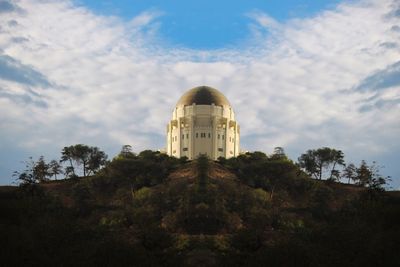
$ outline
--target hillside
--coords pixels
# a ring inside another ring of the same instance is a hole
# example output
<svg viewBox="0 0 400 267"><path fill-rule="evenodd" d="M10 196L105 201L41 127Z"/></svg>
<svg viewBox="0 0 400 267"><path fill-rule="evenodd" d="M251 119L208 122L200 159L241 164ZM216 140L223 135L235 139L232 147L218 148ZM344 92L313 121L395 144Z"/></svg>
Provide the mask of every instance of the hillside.
<svg viewBox="0 0 400 267"><path fill-rule="evenodd" d="M280 180L266 179L263 184L258 179L252 162L238 170L203 158L190 162L172 162L168 159L156 158L143 160L135 158L131 159L116 159L101 172L92 177L64 180L23 187L0 187L0 195L2 262L10 266L246 266L400 266L400 261L398 257L400 232L400 197L398 192L387 193L344 184L313 180L301 173L290 161L271 161L272 171L281 165Z"/></svg>

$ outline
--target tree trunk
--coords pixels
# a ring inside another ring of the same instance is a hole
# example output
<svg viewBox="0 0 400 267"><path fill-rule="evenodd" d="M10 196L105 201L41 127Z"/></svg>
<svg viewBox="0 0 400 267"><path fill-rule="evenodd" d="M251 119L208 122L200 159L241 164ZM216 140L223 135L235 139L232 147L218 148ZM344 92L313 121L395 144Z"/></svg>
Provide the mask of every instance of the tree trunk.
<svg viewBox="0 0 400 267"><path fill-rule="evenodd" d="M319 167L319 180L323 179L322 178L322 162Z"/></svg>
<svg viewBox="0 0 400 267"><path fill-rule="evenodd" d="M272 188L271 192L270 193L270 199L272 202L273 199L275 187L275 184Z"/></svg>
<svg viewBox="0 0 400 267"><path fill-rule="evenodd" d="M69 159L71 168L73 172L73 173L75 177L75 171L72 163L72 159L70 157Z"/></svg>
<svg viewBox="0 0 400 267"><path fill-rule="evenodd" d="M335 168L337 162L334 162L331 172L330 177L331 180L332 178L332 174Z"/></svg>

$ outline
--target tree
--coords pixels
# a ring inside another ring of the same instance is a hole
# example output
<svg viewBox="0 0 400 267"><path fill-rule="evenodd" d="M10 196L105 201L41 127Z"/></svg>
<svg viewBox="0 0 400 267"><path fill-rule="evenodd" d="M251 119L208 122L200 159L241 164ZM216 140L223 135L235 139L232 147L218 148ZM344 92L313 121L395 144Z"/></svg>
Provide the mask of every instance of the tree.
<svg viewBox="0 0 400 267"><path fill-rule="evenodd" d="M28 161L24 161L23 163L25 163L25 170L23 171L16 171L13 173L13 177L17 177L17 180L22 184L34 184L38 182L38 181L33 171L35 164L31 156Z"/></svg>
<svg viewBox="0 0 400 267"><path fill-rule="evenodd" d="M345 165L344 160L344 155L342 151L340 150L330 149L330 154L328 160L330 164L332 164L331 172L330 177L329 179L333 179L334 177L338 179L339 179L340 175L339 171L334 168L338 165L344 166Z"/></svg>
<svg viewBox="0 0 400 267"><path fill-rule="evenodd" d="M59 174L63 173L62 168L62 167L56 160L52 160L49 164L49 172L52 176L53 174L55 178L56 181L57 179L57 174Z"/></svg>
<svg viewBox="0 0 400 267"><path fill-rule="evenodd" d="M344 155L342 151L326 147L325 147L314 150L309 150L304 154L301 155L298 160L300 167L304 169L310 175L317 179L321 180L322 178L323 172L329 170L330 174L328 178L332 180L334 176L338 177L338 173L336 169L337 165L344 165Z"/></svg>
<svg viewBox="0 0 400 267"><path fill-rule="evenodd" d="M368 184L372 177L372 173L369 166L367 165L366 161L362 160L360 165L361 166L356 169L356 179L358 184L364 186L365 186Z"/></svg>
<svg viewBox="0 0 400 267"><path fill-rule="evenodd" d="M265 175L265 185L266 189L270 192L270 200L273 200L274 192L277 190L281 190L288 186L287 185L292 183L293 179L297 176L298 167L288 160L282 159L280 160L276 160L265 162L262 167L262 171Z"/></svg>
<svg viewBox="0 0 400 267"><path fill-rule="evenodd" d="M62 150L62 155L61 162L69 161L70 165L67 170L66 168L66 173L70 173L74 176L76 175L75 170L76 169L73 164L74 161L77 166L82 166L83 177L95 173L100 167L105 165L107 157L107 155L97 147L90 147L86 145L81 144L77 144L72 146L66 147Z"/></svg>
<svg viewBox="0 0 400 267"><path fill-rule="evenodd" d="M284 148L280 147L275 147L274 150L273 155L272 153L271 159L275 160L286 159L287 159L287 157L285 153Z"/></svg>
<svg viewBox="0 0 400 267"><path fill-rule="evenodd" d="M83 177L86 177L87 175L87 169L89 162L90 157L91 149L89 146L81 144L76 144L78 145L73 146L73 150L74 154L73 155L78 165L82 165L83 173Z"/></svg>
<svg viewBox="0 0 400 267"><path fill-rule="evenodd" d="M77 177L74 171L74 167L68 166L67 166L64 171L66 177L70 178L74 178Z"/></svg>
<svg viewBox="0 0 400 267"><path fill-rule="evenodd" d="M40 156L39 160L38 161L34 163L33 170L33 174L39 182L42 182L48 180L48 178L50 175L49 170L49 166L45 161L43 156Z"/></svg>
<svg viewBox="0 0 400 267"><path fill-rule="evenodd" d="M48 178L50 175L49 170L49 166L45 161L43 156L42 156L35 162L30 156L29 160L24 162L25 164L25 170L21 172L17 171L14 172L13 176L18 178L17 179L23 184L34 184L48 180Z"/></svg>
<svg viewBox="0 0 400 267"><path fill-rule="evenodd" d="M123 145L121 151L120 150L119 156L123 157L124 158L131 158L135 156L135 155L132 150L132 146L130 145Z"/></svg>
<svg viewBox="0 0 400 267"><path fill-rule="evenodd" d="M320 173L319 165L318 164L316 155L315 150L308 150L306 153L301 155L298 160L299 164L299 166L305 170L310 176L314 176L317 180L319 178L318 174Z"/></svg>
<svg viewBox="0 0 400 267"><path fill-rule="evenodd" d="M86 167L87 167L87 173L88 175L96 173L100 168L106 164L107 156L104 151L99 150L99 148L95 147L91 147L89 151L89 156Z"/></svg>
<svg viewBox="0 0 400 267"><path fill-rule="evenodd" d="M388 182L386 181L390 181L390 176L382 176L380 173L380 167L374 160L371 166L368 166L368 165L365 160L362 160L359 168L356 169L356 179L359 185L368 187L372 189L380 190L384 190L383 186Z"/></svg>
<svg viewBox="0 0 400 267"><path fill-rule="evenodd" d="M64 147L61 153L62 153L61 159L60 162L64 162L68 161L70 164L70 166L66 167L65 172L68 175L74 175L75 177L75 169L73 165L73 160L75 159L74 155L73 146L68 146L70 147Z"/></svg>
<svg viewBox="0 0 400 267"><path fill-rule="evenodd" d="M350 184L350 180L356 181L357 177L356 169L357 169L355 165L352 163L350 163L344 168L342 176L343 178L347 178L348 180L348 184Z"/></svg>

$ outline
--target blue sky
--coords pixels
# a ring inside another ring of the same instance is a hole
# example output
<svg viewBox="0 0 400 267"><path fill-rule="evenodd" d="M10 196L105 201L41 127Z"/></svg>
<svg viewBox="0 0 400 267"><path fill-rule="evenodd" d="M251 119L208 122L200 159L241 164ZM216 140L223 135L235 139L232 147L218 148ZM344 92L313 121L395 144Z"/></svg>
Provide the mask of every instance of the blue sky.
<svg viewBox="0 0 400 267"><path fill-rule="evenodd" d="M307 150L326 146L343 150L347 163L359 164L361 160L375 161L384 166L382 173L393 177L392 188L400 189L400 167L398 163L400 152L400 7L398 0L305 1L162 1L0 0L0 185L13 183L12 172L24 168L21 162L31 156L36 159L42 155L48 160L60 158L60 151L65 146L81 143L100 147L112 158L124 144L130 144L135 151L165 148L165 126L178 99L187 90L199 85L208 85L216 88L226 95L232 105L241 128L241 149L251 151L260 150L270 154L276 146L284 147L290 158L295 160Z"/></svg>
<svg viewBox="0 0 400 267"><path fill-rule="evenodd" d="M161 16L158 19L160 37L174 45L182 46L194 49L218 49L227 46L237 45L248 39L252 35L249 31L249 25L255 23L248 14L254 12L263 12L268 14L279 22L283 22L292 18L302 18L312 16L323 10L334 8L339 1L337 0L268 0L242 0L232 1L224 0L216 1L209 0L199 1L171 0L167 1L145 0L129 0L109 1L87 0L79 0L77 3L87 7L97 13L108 16L112 15L120 17L125 20L129 20L134 17L145 11L151 10L160 12Z"/></svg>

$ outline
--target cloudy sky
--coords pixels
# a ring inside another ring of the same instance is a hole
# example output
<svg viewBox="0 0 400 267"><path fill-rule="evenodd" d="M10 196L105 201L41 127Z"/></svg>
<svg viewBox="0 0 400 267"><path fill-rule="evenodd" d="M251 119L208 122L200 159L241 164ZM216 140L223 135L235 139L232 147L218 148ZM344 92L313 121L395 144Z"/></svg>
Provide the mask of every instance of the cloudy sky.
<svg viewBox="0 0 400 267"><path fill-rule="evenodd" d="M207 85L217 88L227 96L233 106L241 127L241 145L244 150L259 150L270 153L275 146L283 146L293 160L308 149L326 146L344 150L347 162L375 161L384 166L382 172L393 177L392 188L400 188L400 138L400 2L395 0L326 1L234 1L203 1L199 4L187 3L196 1L155 1L123 0L119 1L65 0L0 0L0 184L12 184L12 171L24 169L21 161L42 155L47 159L59 158L62 147L79 143L97 146L113 157L123 144L130 144L135 151L164 148L165 144L165 129L173 108L180 95L190 88L200 85Z"/></svg>

